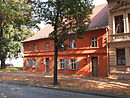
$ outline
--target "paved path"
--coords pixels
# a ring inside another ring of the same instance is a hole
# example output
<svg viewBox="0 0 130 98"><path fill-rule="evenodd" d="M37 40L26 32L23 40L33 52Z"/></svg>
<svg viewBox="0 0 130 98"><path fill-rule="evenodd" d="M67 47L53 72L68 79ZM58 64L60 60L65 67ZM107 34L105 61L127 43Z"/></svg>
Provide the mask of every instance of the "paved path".
<svg viewBox="0 0 130 98"><path fill-rule="evenodd" d="M3 83L1 81L0 86L0 98L110 98L108 97L103 96L91 95L85 94L72 92L64 91L50 89L42 88L35 87L25 86L13 84Z"/></svg>
<svg viewBox="0 0 130 98"><path fill-rule="evenodd" d="M78 80L85 81L89 81L98 82L96 81L101 82L107 82L113 84L125 85L129 85L130 83L130 82L122 82L114 81L108 80L110 81L106 80L100 80L90 79L76 78L72 78L62 77L58 77L60 80L60 78L63 79L69 79ZM15 76L27 76L40 77L45 77L52 78L52 76L47 76L49 75L45 76L41 76L37 75L33 74L35 75L31 74L25 74L19 73L21 74L17 73L8 73L0 72L0 75Z"/></svg>

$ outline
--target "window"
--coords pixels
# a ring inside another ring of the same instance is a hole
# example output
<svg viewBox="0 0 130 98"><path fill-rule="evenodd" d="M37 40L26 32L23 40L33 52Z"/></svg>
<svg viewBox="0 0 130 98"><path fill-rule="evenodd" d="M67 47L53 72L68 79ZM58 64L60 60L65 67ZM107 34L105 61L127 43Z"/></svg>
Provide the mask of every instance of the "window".
<svg viewBox="0 0 130 98"><path fill-rule="evenodd" d="M70 40L70 48L75 48L76 44L76 40Z"/></svg>
<svg viewBox="0 0 130 98"><path fill-rule="evenodd" d="M93 47L97 47L97 37L92 37L91 40L91 46Z"/></svg>
<svg viewBox="0 0 130 98"><path fill-rule="evenodd" d="M123 15L119 15L121 16L115 16L115 33L123 33L124 32L124 28Z"/></svg>
<svg viewBox="0 0 130 98"><path fill-rule="evenodd" d="M125 65L126 64L125 61L125 49L116 49L116 53L117 61L117 65Z"/></svg>
<svg viewBox="0 0 130 98"><path fill-rule="evenodd" d="M78 64L77 59L70 59L71 63L71 69L75 69L73 70L78 69Z"/></svg>
<svg viewBox="0 0 130 98"><path fill-rule="evenodd" d="M38 60L36 59L28 59L27 62L27 67L38 67Z"/></svg>
<svg viewBox="0 0 130 98"><path fill-rule="evenodd" d="M33 63L32 59L28 59L27 62L27 67L32 67Z"/></svg>
<svg viewBox="0 0 130 98"><path fill-rule="evenodd" d="M66 62L65 61L67 60L63 59L60 59L60 69L66 69Z"/></svg>
<svg viewBox="0 0 130 98"><path fill-rule="evenodd" d="M37 59L33 59L33 67L38 67L38 60Z"/></svg>
<svg viewBox="0 0 130 98"><path fill-rule="evenodd" d="M50 47L49 42L44 43L46 44L46 51L50 51L49 50Z"/></svg>
<svg viewBox="0 0 130 98"><path fill-rule="evenodd" d="M35 44L34 46L34 50L36 53L37 49L37 46Z"/></svg>
<svg viewBox="0 0 130 98"><path fill-rule="evenodd" d="M130 31L130 14L128 14L128 18L129 28L129 33Z"/></svg>
<svg viewBox="0 0 130 98"><path fill-rule="evenodd" d="M28 51L29 54L31 49L29 45L27 49Z"/></svg>

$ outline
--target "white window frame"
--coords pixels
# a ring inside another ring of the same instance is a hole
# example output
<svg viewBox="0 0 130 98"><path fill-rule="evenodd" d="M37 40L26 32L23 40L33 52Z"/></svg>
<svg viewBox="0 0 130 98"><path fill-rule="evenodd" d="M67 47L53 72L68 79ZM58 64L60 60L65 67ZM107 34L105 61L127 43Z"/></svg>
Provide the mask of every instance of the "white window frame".
<svg viewBox="0 0 130 98"><path fill-rule="evenodd" d="M27 59L27 67L32 67L33 63L32 59Z"/></svg>
<svg viewBox="0 0 130 98"><path fill-rule="evenodd" d="M45 45L46 49L46 51L49 51L50 47L50 43L48 42L45 43L46 47Z"/></svg>
<svg viewBox="0 0 130 98"><path fill-rule="evenodd" d="M36 53L37 49L37 45L34 45L34 50Z"/></svg>
<svg viewBox="0 0 130 98"><path fill-rule="evenodd" d="M66 69L66 60L64 59L60 59L60 69Z"/></svg>
<svg viewBox="0 0 130 98"><path fill-rule="evenodd" d="M33 66L31 67L38 67L38 59L33 59Z"/></svg>
<svg viewBox="0 0 130 98"><path fill-rule="evenodd" d="M76 47L76 40L72 39L74 40L70 40L70 48L72 49Z"/></svg>
<svg viewBox="0 0 130 98"><path fill-rule="evenodd" d="M92 37L91 38L91 47L98 47L98 41L96 36Z"/></svg>
<svg viewBox="0 0 130 98"><path fill-rule="evenodd" d="M77 70L78 68L78 60L76 59L70 59L71 63L71 69L73 70Z"/></svg>

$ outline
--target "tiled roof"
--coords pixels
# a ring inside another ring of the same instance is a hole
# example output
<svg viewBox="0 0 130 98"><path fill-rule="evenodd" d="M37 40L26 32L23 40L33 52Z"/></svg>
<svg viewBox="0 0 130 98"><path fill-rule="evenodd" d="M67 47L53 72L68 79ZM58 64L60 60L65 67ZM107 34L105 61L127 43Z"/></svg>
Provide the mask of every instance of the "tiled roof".
<svg viewBox="0 0 130 98"><path fill-rule="evenodd" d="M91 23L89 26L90 29L94 29L104 27L108 25L108 5L106 4L102 4L104 5L95 6L93 10L93 14L91 16L91 20L92 18ZM54 30L52 26L51 25L47 25L47 26L36 33L31 37L23 41L24 42L36 40L44 38L47 38L49 36L49 32L50 33Z"/></svg>
<svg viewBox="0 0 130 98"><path fill-rule="evenodd" d="M107 4L103 4L103 5L96 6L93 10L93 14L91 16L91 20L92 18L91 23L89 26L90 29L94 29L107 26L108 24L108 5Z"/></svg>

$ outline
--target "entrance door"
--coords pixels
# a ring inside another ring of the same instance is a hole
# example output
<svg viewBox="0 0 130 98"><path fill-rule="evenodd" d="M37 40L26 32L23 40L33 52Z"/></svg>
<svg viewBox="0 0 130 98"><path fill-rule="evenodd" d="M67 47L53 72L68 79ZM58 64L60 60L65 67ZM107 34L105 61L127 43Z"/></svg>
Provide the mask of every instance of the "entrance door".
<svg viewBox="0 0 130 98"><path fill-rule="evenodd" d="M50 64L49 58L46 58L46 72L49 72L50 70L49 64Z"/></svg>
<svg viewBox="0 0 130 98"><path fill-rule="evenodd" d="M94 76L98 76L98 57L93 57L91 58L92 62L92 75Z"/></svg>

